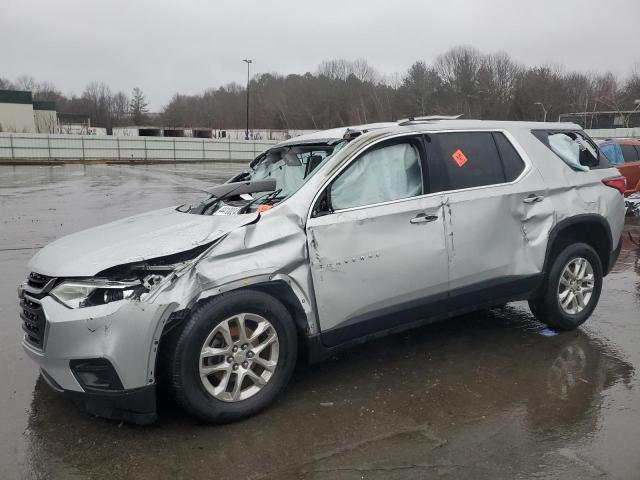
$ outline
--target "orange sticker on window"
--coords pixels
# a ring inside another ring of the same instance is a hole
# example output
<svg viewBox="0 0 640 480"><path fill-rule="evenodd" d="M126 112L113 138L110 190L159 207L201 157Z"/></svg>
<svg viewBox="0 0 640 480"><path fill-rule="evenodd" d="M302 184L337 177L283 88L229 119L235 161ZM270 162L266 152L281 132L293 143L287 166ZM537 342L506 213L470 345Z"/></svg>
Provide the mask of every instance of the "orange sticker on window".
<svg viewBox="0 0 640 480"><path fill-rule="evenodd" d="M452 155L453 160L455 161L458 166L458 167L462 167L463 165L467 163L468 159L460 149L457 149Z"/></svg>

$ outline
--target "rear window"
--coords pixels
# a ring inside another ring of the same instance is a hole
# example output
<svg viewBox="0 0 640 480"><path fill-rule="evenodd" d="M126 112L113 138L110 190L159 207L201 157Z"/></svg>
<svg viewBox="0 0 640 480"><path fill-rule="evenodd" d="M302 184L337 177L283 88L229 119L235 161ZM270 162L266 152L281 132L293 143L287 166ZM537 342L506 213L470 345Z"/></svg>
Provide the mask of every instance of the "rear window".
<svg viewBox="0 0 640 480"><path fill-rule="evenodd" d="M438 166L446 175L446 190L453 190L498 184L513 181L520 175L525 168L525 164L513 146L503 134L498 132L453 132L451 133L440 133L432 135Z"/></svg>
<svg viewBox="0 0 640 480"><path fill-rule="evenodd" d="M624 158L624 162L635 162L639 160L638 155L638 151L634 145L626 144L620 144L621 151Z"/></svg>
<svg viewBox="0 0 640 480"><path fill-rule="evenodd" d="M508 183L518 178L525 168L524 162L514 147L504 134L498 132L493 134L501 156L504 168L505 179Z"/></svg>

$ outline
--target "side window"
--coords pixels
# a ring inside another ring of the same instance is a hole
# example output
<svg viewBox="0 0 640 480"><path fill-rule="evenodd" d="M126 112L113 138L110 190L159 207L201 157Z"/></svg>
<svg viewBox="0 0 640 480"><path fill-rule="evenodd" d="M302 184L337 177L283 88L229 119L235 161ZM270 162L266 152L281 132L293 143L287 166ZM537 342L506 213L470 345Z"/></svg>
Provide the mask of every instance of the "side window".
<svg viewBox="0 0 640 480"><path fill-rule="evenodd" d="M411 142L403 142L376 147L367 151L349 165L332 183L329 188L331 207L336 210L362 206L416 196L422 194L422 176L420 164L420 155L417 145Z"/></svg>
<svg viewBox="0 0 640 480"><path fill-rule="evenodd" d="M496 132L494 135L495 140L498 147L504 168L505 178L506 182L511 182L517 178L518 178L525 168L525 163L509 140L505 136L503 133Z"/></svg>
<svg viewBox="0 0 640 480"><path fill-rule="evenodd" d="M455 132L453 133L439 133L433 135L438 147L440 159L448 176L448 189L452 190L503 183L505 182L505 174L492 132Z"/></svg>
<svg viewBox="0 0 640 480"><path fill-rule="evenodd" d="M582 136L575 132L562 132L549 134L549 142L551 149L567 163L571 166L580 169L585 169L579 167L590 167L597 166L599 163L596 149L587 142Z"/></svg>
<svg viewBox="0 0 640 480"><path fill-rule="evenodd" d="M624 159L624 162L628 163L629 162L633 162L638 161L638 153L634 147L633 145L627 144L620 144L620 145Z"/></svg>
<svg viewBox="0 0 640 480"><path fill-rule="evenodd" d="M560 159L564 161L567 165L576 170L587 171L591 168L608 167L609 163L606 156L601 154L594 142L587 136L581 132L577 131L556 131L532 130L532 134L555 153Z"/></svg>

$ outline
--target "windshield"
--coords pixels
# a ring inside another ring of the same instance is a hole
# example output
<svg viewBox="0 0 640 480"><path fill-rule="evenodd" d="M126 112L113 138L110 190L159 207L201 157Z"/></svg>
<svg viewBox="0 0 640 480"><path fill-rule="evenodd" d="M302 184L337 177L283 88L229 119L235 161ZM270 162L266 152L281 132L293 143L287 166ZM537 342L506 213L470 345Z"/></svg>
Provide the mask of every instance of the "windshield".
<svg viewBox="0 0 640 480"><path fill-rule="evenodd" d="M324 161L338 151L345 142L334 145L298 145L274 148L266 152L251 163L251 168L248 179L255 180L274 179L276 183L276 190L280 190L280 196L287 197L299 189Z"/></svg>
<svg viewBox="0 0 640 480"><path fill-rule="evenodd" d="M235 215L257 211L264 212L296 192L327 160L338 152L348 142L344 141L336 141L314 144L277 146L263 153L251 162L249 171L234 176L228 183L215 187L211 191L211 196L198 205L180 206L178 211L206 215ZM262 188L263 185L270 188Z"/></svg>

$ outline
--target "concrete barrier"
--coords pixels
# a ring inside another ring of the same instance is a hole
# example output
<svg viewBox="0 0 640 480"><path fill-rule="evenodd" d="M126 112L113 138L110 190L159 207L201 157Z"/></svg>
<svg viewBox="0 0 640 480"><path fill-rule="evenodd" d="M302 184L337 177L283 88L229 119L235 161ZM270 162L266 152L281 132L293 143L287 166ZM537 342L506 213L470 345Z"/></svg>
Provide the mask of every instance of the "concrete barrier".
<svg viewBox="0 0 640 480"><path fill-rule="evenodd" d="M194 138L134 137L93 136L87 135L0 133L0 163L9 164L47 164L70 163L176 163L242 161L249 161L278 142L269 140L249 141L217 140Z"/></svg>

